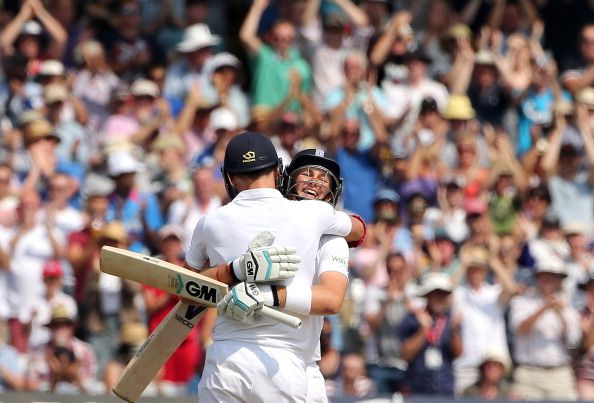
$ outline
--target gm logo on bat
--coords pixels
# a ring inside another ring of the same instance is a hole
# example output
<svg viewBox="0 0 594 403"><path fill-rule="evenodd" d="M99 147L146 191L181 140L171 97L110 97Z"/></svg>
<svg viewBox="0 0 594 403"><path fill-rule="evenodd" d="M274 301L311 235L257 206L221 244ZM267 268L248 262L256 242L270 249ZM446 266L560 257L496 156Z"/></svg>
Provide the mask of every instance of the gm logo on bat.
<svg viewBox="0 0 594 403"><path fill-rule="evenodd" d="M180 294L183 288L184 288L189 295L209 302L216 303L217 289L204 284L201 285L196 282L191 280L184 284L182 277L178 274L177 278L177 282L176 293Z"/></svg>

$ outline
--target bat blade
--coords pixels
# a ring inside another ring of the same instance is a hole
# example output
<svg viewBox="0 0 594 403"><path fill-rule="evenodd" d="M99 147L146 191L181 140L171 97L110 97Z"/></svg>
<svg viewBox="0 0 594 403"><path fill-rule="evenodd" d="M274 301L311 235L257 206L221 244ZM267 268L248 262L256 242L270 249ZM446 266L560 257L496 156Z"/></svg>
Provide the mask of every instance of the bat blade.
<svg viewBox="0 0 594 403"><path fill-rule="evenodd" d="M152 332L132 359L127 365L113 390L114 394L126 401L133 403L137 401L158 372L200 320L206 311L207 307L203 306L188 305L180 301L161 322L157 328Z"/></svg>
<svg viewBox="0 0 594 403"><path fill-rule="evenodd" d="M103 272L158 288L171 294L175 294L207 306L215 306L228 291L227 285L215 280L174 264L149 256L114 247L105 246L101 248L100 267Z"/></svg>

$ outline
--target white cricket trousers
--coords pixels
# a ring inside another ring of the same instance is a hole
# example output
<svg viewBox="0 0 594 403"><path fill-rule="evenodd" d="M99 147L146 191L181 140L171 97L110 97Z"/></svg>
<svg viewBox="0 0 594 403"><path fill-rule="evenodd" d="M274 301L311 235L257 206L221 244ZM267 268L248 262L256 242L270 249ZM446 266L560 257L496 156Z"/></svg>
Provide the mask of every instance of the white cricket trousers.
<svg viewBox="0 0 594 403"><path fill-rule="evenodd" d="M265 347L232 341L217 341L209 346L206 354L204 371L198 387L199 403L271 403L306 402L308 387L305 362L287 349Z"/></svg>
<svg viewBox="0 0 594 403"><path fill-rule="evenodd" d="M307 403L328 403L325 385L325 380L316 362L308 364L306 369L307 379L308 384L307 387Z"/></svg>

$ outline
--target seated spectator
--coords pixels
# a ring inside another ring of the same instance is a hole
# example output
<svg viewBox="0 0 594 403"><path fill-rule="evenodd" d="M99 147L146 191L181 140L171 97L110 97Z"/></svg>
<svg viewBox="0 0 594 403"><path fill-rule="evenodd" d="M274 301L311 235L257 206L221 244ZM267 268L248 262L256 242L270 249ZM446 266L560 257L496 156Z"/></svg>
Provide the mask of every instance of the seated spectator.
<svg viewBox="0 0 594 403"><path fill-rule="evenodd" d="M119 342L117 350L114 355L107 363L103 375L103 380L106 391L111 391L116 385L126 366L140 348L145 341L148 335L147 327L144 323L136 322L123 324L120 331ZM144 396L152 396L156 395L155 385L152 381L141 395Z"/></svg>
<svg viewBox="0 0 594 403"><path fill-rule="evenodd" d="M4 338L0 338L0 393L23 390L25 386L25 364L19 355L18 351L12 346L5 344ZM5 331L5 321L0 317L0 334Z"/></svg>
<svg viewBox="0 0 594 403"><path fill-rule="evenodd" d="M328 397L336 398L343 397L353 397L362 398L374 396L375 392L373 381L367 377L364 357L355 353L350 353L342 357L341 364L340 374L336 380L327 382L326 385Z"/></svg>
<svg viewBox="0 0 594 403"><path fill-rule="evenodd" d="M64 293L64 271L59 260L47 260L43 267L43 281L45 285L45 294L43 300L41 298L34 302L33 312L34 312L31 324L31 333L29 339L29 344L32 349L36 349L49 341L50 337L50 333L45 326L50 321L52 310L58 306L62 306L67 309L74 319L78 316L78 310L75 300L69 295Z"/></svg>
<svg viewBox="0 0 594 403"><path fill-rule="evenodd" d="M584 281L579 284L579 288L585 292L586 296L585 306L581 309L581 328L583 333L582 348L581 350L583 353L579 360L577 371L578 389L580 399L587 400L594 400L594 272L590 272L589 277Z"/></svg>
<svg viewBox="0 0 594 403"><path fill-rule="evenodd" d="M74 337L75 320L70 311L61 304L52 309L51 318L47 325L51 333L50 339L46 344L32 352L27 367L27 389L31 390L67 394L74 394L97 393L97 387L95 379L96 371L96 358L95 353L90 345Z"/></svg>
<svg viewBox="0 0 594 403"><path fill-rule="evenodd" d="M518 365L514 372L514 383L512 387L512 397L523 399L577 400L577 393L575 375L571 366L570 349L577 346L581 338L581 330L578 314L562 296L562 281L567 276L565 267L550 261L537 261L536 289L512 299L510 313L511 326L514 331L515 345L514 358Z"/></svg>
<svg viewBox="0 0 594 403"><path fill-rule="evenodd" d="M427 299L426 307L412 310L402 321L398 334L401 341L401 355L409 364L405 379L405 384L411 394L426 395L454 396L454 382L453 361L462 354L462 341L460 333L460 317L453 316L450 309L450 295L453 288L449 277L443 273L429 273L423 276L418 295Z"/></svg>
<svg viewBox="0 0 594 403"><path fill-rule="evenodd" d="M464 390L462 395L465 397L479 398L483 400L505 399L509 396L510 390L509 385L505 382L505 377L511 368L511 363L508 353L492 349L486 352L479 367L479 376L477 382L473 385Z"/></svg>

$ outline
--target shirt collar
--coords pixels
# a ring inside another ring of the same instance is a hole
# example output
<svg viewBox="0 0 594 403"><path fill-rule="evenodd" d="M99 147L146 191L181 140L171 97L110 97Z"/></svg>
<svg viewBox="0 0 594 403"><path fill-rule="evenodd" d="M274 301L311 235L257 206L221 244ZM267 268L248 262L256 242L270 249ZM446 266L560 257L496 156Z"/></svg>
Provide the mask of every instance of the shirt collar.
<svg viewBox="0 0 594 403"><path fill-rule="evenodd" d="M283 198L282 194L276 189L268 188L259 188L255 189L251 189L245 190L241 192L235 197L233 201L254 199L269 198Z"/></svg>

